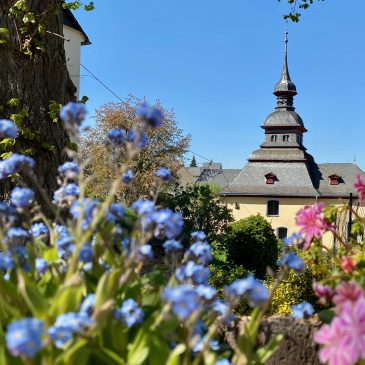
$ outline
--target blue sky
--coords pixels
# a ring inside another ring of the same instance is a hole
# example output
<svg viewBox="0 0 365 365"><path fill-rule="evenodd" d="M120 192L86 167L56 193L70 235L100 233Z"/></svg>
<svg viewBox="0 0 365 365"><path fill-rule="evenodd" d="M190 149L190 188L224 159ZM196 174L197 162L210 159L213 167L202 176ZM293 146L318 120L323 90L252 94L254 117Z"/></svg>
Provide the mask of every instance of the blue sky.
<svg viewBox="0 0 365 365"><path fill-rule="evenodd" d="M76 15L93 44L82 49L82 63L100 78L122 99L132 94L152 102L159 98L165 107L174 109L179 127L192 137L190 150L216 162L222 162L225 168L241 168L249 156L263 141L263 131L260 127L268 114L274 110L275 98L272 93L274 85L279 79L283 62L284 34L287 25L281 16L289 10L286 1L268 0L95 0L96 10L90 13L79 11ZM309 132L304 136L304 144L318 163L331 162L353 162L355 154L357 164L365 170L364 136L365 130L365 73L364 24L365 0L324 0L305 12L298 24L289 23L289 71L298 91L295 101L296 110L301 116ZM117 99L91 77L83 76L81 80L81 94L89 97L89 123L96 107ZM206 162L201 158L196 156L198 163ZM81 75L88 74L81 69Z"/></svg>

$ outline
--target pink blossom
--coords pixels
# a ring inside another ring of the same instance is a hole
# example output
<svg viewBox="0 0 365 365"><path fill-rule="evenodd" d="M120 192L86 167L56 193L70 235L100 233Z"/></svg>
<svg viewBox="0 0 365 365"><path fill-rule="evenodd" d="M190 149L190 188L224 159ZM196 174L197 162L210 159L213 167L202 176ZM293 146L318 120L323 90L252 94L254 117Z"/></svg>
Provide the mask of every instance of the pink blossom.
<svg viewBox="0 0 365 365"><path fill-rule="evenodd" d="M319 203L311 206L306 206L298 211L296 217L296 226L302 227L299 232L304 235L304 238L306 242L304 249L309 249L310 245L314 238L320 238L324 232L331 229L331 226L326 222L323 211L324 205L323 203Z"/></svg>
<svg viewBox="0 0 365 365"><path fill-rule="evenodd" d="M322 363L328 362L329 365L352 365L355 363L353 359L348 351L348 347L350 343L351 338L350 340L349 336L345 336L345 332L340 318L336 317L332 321L330 325L324 324L321 329L314 334L314 341L323 346L319 352L319 358Z"/></svg>
<svg viewBox="0 0 365 365"><path fill-rule="evenodd" d="M335 305L336 303L336 312L341 313L344 305L349 302L353 303L362 298L364 298L364 292L360 286L354 281L344 282L338 285L335 290L335 293L332 300Z"/></svg>
<svg viewBox="0 0 365 365"><path fill-rule="evenodd" d="M351 273L356 265L355 261L351 258L349 256L345 256L341 259L340 266L345 273Z"/></svg>
<svg viewBox="0 0 365 365"><path fill-rule="evenodd" d="M356 180L354 184L354 188L355 188L359 196L359 198L361 201L365 200L365 182L362 180L361 175L359 172L356 177Z"/></svg>
<svg viewBox="0 0 365 365"><path fill-rule="evenodd" d="M312 286L314 293L319 299L319 303L323 305L326 305L328 300L331 300L334 294L334 290L330 287L329 286L320 284L316 282L314 282Z"/></svg>
<svg viewBox="0 0 365 365"><path fill-rule="evenodd" d="M324 345L319 353L320 361L324 363L328 361L328 365L352 365L365 358L365 299L361 298L353 303L349 301L343 305L342 311L339 317L335 317L330 325L324 325L314 336L314 340L318 343Z"/></svg>

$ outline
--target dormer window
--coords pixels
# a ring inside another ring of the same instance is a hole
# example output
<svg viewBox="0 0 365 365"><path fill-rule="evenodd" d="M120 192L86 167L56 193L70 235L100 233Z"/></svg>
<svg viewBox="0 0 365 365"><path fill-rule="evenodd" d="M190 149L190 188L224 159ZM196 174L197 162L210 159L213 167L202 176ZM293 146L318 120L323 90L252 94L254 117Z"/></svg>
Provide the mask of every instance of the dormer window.
<svg viewBox="0 0 365 365"><path fill-rule="evenodd" d="M266 183L267 184L274 184L275 180L277 180L276 175L272 173L269 173L265 175Z"/></svg>
<svg viewBox="0 0 365 365"><path fill-rule="evenodd" d="M288 142L289 140L289 135L283 135L283 140L284 142Z"/></svg>
<svg viewBox="0 0 365 365"><path fill-rule="evenodd" d="M335 174L329 176L329 181L330 185L339 185L341 177Z"/></svg>
<svg viewBox="0 0 365 365"><path fill-rule="evenodd" d="M271 142L276 142L277 140L277 135L272 135L271 138Z"/></svg>

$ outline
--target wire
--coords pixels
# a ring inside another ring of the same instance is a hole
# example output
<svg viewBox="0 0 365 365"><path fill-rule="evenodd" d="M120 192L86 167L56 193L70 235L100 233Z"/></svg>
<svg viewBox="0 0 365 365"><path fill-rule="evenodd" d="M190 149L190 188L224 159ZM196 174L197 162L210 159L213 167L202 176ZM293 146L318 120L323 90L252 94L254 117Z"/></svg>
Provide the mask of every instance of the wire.
<svg viewBox="0 0 365 365"><path fill-rule="evenodd" d="M87 68L81 63L81 67L83 68L97 81L106 89L116 97L121 103L125 104L125 102L109 87L99 78Z"/></svg>
<svg viewBox="0 0 365 365"><path fill-rule="evenodd" d="M118 99L121 103L125 104L125 102L109 87L105 83L86 67L81 63L80 62L81 67L87 71L93 79L94 79L98 82L106 89ZM212 167L213 159L209 159L191 150L187 151L209 162L208 168L210 169L210 179L212 180L213 173L212 171ZM227 184L224 188L224 189L228 187L229 187L230 182L229 182L224 174L223 170L220 170ZM230 188L229 191L231 192Z"/></svg>

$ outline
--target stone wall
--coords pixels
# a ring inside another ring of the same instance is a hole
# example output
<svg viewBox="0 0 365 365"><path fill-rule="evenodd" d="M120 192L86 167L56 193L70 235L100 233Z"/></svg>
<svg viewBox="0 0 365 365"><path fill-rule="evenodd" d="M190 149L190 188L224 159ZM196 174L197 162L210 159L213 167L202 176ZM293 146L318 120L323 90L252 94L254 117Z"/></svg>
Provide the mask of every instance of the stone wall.
<svg viewBox="0 0 365 365"><path fill-rule="evenodd" d="M321 325L316 316L308 320L299 320L286 316L278 315L269 317L263 320L258 333L258 344L260 347L266 344L276 335L281 333L285 336L279 348L269 360L266 365L320 365L318 354L319 347L313 341L313 333L318 330ZM231 328L224 328L223 331L228 342L232 345L236 338L238 325ZM241 321L247 321L248 317L244 317Z"/></svg>

